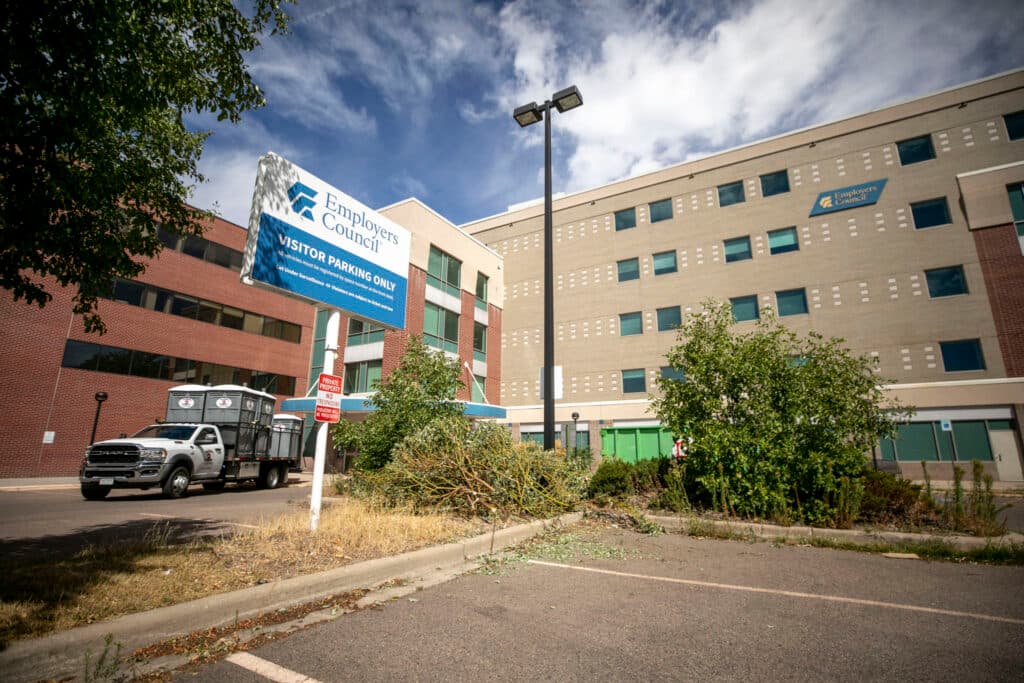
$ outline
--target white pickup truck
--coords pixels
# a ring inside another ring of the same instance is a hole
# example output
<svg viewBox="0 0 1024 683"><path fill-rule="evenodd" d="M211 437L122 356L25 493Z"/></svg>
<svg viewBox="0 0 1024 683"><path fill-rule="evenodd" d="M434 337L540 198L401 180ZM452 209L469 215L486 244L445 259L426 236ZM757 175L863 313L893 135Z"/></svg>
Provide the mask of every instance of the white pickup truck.
<svg viewBox="0 0 1024 683"><path fill-rule="evenodd" d="M167 498L180 498L192 483L200 483L207 490L220 490L229 482L256 481L261 488L276 488L287 481L289 469L298 468L301 419L290 415L273 415L273 396L229 384L211 388L188 385L171 390L168 416L180 414L183 409L199 418L209 392L211 409L204 414L221 416L221 422L168 422L150 425L130 437L102 441L88 446L80 471L81 494L88 500L103 500L113 488L148 489L158 487Z"/></svg>

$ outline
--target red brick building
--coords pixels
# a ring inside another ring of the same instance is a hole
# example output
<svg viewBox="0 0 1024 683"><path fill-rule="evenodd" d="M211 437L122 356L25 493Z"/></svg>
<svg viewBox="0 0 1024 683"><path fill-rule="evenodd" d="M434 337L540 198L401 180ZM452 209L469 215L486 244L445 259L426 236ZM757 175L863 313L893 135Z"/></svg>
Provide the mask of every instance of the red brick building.
<svg viewBox="0 0 1024 683"><path fill-rule="evenodd" d="M0 396L8 408L0 425L0 477L76 475L97 414L96 392L106 393L95 429L97 441L132 432L164 416L168 389L181 384L243 384L275 394L280 399L306 395L310 380L322 367L325 315L318 315L315 305L240 283L239 274L247 232L240 226L215 218L202 237L181 240L162 233L166 247L136 281L115 281L111 299L101 301L98 310L109 330L103 336L85 333L80 317L71 314L73 290L51 285L52 301L43 309L0 296ZM385 331L343 319L336 373L345 371L348 388L359 394L397 365L409 334L425 335L425 309L448 322L448 333L433 334L430 344L457 352L467 369L461 399L497 403L500 383L501 258L417 201L407 200L381 211L413 234L405 331ZM460 291L458 297L443 296L429 283L431 254L441 253L459 263L459 283L443 283ZM484 394L474 390L473 374ZM366 334L348 334L362 326Z"/></svg>

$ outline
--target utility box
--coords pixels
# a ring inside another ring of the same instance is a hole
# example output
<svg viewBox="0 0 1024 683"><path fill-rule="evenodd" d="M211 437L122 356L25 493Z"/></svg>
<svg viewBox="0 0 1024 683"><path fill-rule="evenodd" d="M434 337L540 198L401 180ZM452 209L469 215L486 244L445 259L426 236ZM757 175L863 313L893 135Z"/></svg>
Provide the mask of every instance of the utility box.
<svg viewBox="0 0 1024 683"><path fill-rule="evenodd" d="M237 385L220 385L208 388L204 413L202 421L215 424L227 424L251 426L269 426L273 412L273 406L276 400L272 395ZM268 402L270 406L269 412L264 407Z"/></svg>
<svg viewBox="0 0 1024 683"><path fill-rule="evenodd" d="M169 422L182 422L199 423L203 422L206 398L209 387L198 385L183 385L169 389L167 408L165 419Z"/></svg>
<svg viewBox="0 0 1024 683"><path fill-rule="evenodd" d="M285 414L275 414L273 418L270 440L269 456L272 458L298 461L301 447L301 440L303 428L303 420L296 416Z"/></svg>

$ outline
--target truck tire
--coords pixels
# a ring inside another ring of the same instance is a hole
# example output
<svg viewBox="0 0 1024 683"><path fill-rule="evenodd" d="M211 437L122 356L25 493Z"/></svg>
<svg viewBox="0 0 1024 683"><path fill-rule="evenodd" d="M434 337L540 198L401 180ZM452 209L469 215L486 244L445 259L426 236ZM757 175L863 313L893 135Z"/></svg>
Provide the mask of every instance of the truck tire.
<svg viewBox="0 0 1024 683"><path fill-rule="evenodd" d="M262 468L259 481L260 488L269 489L277 488L281 482L281 469L275 464L266 465Z"/></svg>
<svg viewBox="0 0 1024 683"><path fill-rule="evenodd" d="M82 496L87 500L103 500L109 493L112 487L104 486L91 486L83 484L81 487Z"/></svg>
<svg viewBox="0 0 1024 683"><path fill-rule="evenodd" d="M183 496L187 491L190 481L190 474L188 468L180 465L174 468L163 483L162 488L163 495L167 498L175 499Z"/></svg>
<svg viewBox="0 0 1024 683"><path fill-rule="evenodd" d="M226 482L224 481L213 481L211 482L206 482L202 484L204 489L210 491L220 491L224 490Z"/></svg>

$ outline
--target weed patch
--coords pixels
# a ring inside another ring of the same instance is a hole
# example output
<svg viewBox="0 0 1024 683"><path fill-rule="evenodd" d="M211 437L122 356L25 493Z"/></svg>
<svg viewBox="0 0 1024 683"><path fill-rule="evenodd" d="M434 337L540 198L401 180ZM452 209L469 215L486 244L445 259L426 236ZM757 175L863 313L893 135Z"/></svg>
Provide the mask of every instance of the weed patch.
<svg viewBox="0 0 1024 683"><path fill-rule="evenodd" d="M358 561L397 554L485 531L484 523L440 514L415 514L400 510L382 510L359 501L345 500L323 509L317 533L309 532L308 512L298 511L260 523L257 529L245 530L232 536L174 545L161 530L142 540L91 547L67 559L0 560L0 642L32 637L280 579L326 570Z"/></svg>

